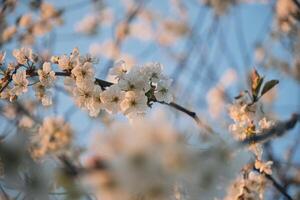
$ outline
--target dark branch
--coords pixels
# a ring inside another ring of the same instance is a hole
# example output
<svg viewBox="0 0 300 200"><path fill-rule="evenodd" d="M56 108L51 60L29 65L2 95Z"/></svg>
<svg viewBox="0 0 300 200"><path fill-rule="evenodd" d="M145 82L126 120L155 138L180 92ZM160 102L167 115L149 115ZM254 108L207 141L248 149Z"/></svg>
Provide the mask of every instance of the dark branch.
<svg viewBox="0 0 300 200"><path fill-rule="evenodd" d="M155 102L167 105L176 109L186 114L191 117L195 120L197 124L206 129L208 132L213 133L213 130L207 125L202 122L199 118L196 113L185 108L173 102L169 103L154 100L154 102ZM112 85L113 85L113 83L100 79L96 78L95 80L95 84L99 85L103 89L104 89ZM57 76L69 77L71 74L70 72L55 72L56 77ZM0 90L0 93L7 87L12 80L12 75L11 75L8 80L3 86ZM34 77L39 75L38 74L36 71L32 71L28 70L26 74L30 77ZM17 70L16 69L14 73L16 73Z"/></svg>
<svg viewBox="0 0 300 200"><path fill-rule="evenodd" d="M300 12L300 2L299 4L298 0L292 0L297 7Z"/></svg>
<svg viewBox="0 0 300 200"><path fill-rule="evenodd" d="M287 192L285 188L270 175L263 172L260 172L258 169L254 168L254 170L264 175L268 180L272 182L273 185L285 198L289 200L293 200L293 199Z"/></svg>

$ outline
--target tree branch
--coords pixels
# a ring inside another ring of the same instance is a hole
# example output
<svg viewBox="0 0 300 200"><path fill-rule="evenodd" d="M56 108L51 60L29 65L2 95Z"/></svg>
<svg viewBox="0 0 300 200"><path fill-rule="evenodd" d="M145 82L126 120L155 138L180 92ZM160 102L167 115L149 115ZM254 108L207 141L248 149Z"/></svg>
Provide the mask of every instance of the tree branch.
<svg viewBox="0 0 300 200"><path fill-rule="evenodd" d="M272 182L273 185L285 198L289 200L293 200L293 199L287 192L283 186L273 178L273 176L260 171L254 167L254 170L265 176L268 180Z"/></svg>
<svg viewBox="0 0 300 200"><path fill-rule="evenodd" d="M300 121L300 114L296 113L297 114L293 114L290 119L282 122L278 122L276 125L269 129L265 131L261 134L252 136L242 141L242 144L249 144L263 141L275 136L281 136L287 132L289 130L294 128L296 124L296 123Z"/></svg>
<svg viewBox="0 0 300 200"><path fill-rule="evenodd" d="M194 119L195 122L200 126L210 133L214 133L213 129L206 124L202 122L195 112L189 110L178 104L174 102L168 103L160 101L158 101L155 99L152 101L155 102L162 104L167 105L175 109L184 113ZM103 90L108 87L114 84L112 83L101 79L95 78L95 84L99 85ZM69 72L55 72L55 75L58 76L66 77L71 76L71 73ZM29 77L33 77L38 76L38 73L35 71L27 70L26 72ZM12 75L11 75L8 80L3 86L0 90L0 93L4 91L4 90L9 84L12 80ZM16 70L13 72L16 73Z"/></svg>

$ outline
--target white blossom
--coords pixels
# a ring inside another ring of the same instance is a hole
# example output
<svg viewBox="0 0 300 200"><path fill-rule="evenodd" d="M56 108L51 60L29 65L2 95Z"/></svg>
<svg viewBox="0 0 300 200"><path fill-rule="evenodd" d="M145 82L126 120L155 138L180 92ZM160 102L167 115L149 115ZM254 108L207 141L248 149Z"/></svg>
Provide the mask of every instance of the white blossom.
<svg viewBox="0 0 300 200"><path fill-rule="evenodd" d="M102 90L100 86L96 85L95 85L93 89L92 95L91 99L87 105L87 107L89 111L90 116L95 117L99 114L100 110L102 107L102 102L100 96L102 92Z"/></svg>
<svg viewBox="0 0 300 200"><path fill-rule="evenodd" d="M121 90L118 85L113 85L109 87L106 90L101 93L101 100L103 103L103 107L110 113L114 114L120 111L121 111L121 103L123 100L125 96L125 92L121 91Z"/></svg>
<svg viewBox="0 0 300 200"><path fill-rule="evenodd" d="M158 101L167 102L165 103L170 103L173 99L173 97L170 91L171 81L172 80L160 80L157 84L157 86L155 90L155 94L154 92L155 97Z"/></svg>
<svg viewBox="0 0 300 200"><path fill-rule="evenodd" d="M70 59L67 57L69 56L63 55L59 57L58 62L58 66L63 70L68 70L72 69L72 67Z"/></svg>
<svg viewBox="0 0 300 200"><path fill-rule="evenodd" d="M45 62L43 65L42 69L38 70L39 79L42 85L44 85L46 87L50 87L52 86L55 79L56 79L55 74L55 73L51 68L51 63L49 62Z"/></svg>
<svg viewBox="0 0 300 200"><path fill-rule="evenodd" d="M33 53L31 49L27 48L20 48L22 49L17 49L13 50L13 55L16 59L19 64L23 64L24 65L29 61L35 62L34 61L36 60L32 59L36 56L33 56Z"/></svg>
<svg viewBox="0 0 300 200"><path fill-rule="evenodd" d="M144 65L141 70L145 77L146 78L152 82L157 83L161 80L165 78L164 77L162 74L162 67L160 63L150 63L145 65Z"/></svg>
<svg viewBox="0 0 300 200"><path fill-rule="evenodd" d="M261 131L268 129L269 129L276 124L275 123L275 122L271 120L267 120L267 118L265 117L263 118L258 122L259 128Z"/></svg>
<svg viewBox="0 0 300 200"><path fill-rule="evenodd" d="M116 62L114 66L111 69L110 67L109 73L112 77L116 79L120 79L124 77L123 76L130 70L130 67L127 65L126 65L125 61L121 60L117 62Z"/></svg>
<svg viewBox="0 0 300 200"><path fill-rule="evenodd" d="M271 167L273 163L272 161L262 162L264 161L256 160L255 163L255 168L259 170L262 173L263 172L270 175L272 174L272 170Z"/></svg>
<svg viewBox="0 0 300 200"><path fill-rule="evenodd" d="M142 91L146 92L150 89L150 85L147 79L145 79L145 78L138 68L138 67L132 69L119 80L118 84L121 89L125 91Z"/></svg>
<svg viewBox="0 0 300 200"><path fill-rule="evenodd" d="M62 55L58 57L53 57L52 61L57 62L59 67L63 70L65 71L69 71L71 70L78 65L83 64L83 59L80 55L78 48L74 48L70 56L64 55Z"/></svg>
<svg viewBox="0 0 300 200"><path fill-rule="evenodd" d="M72 69L72 74L75 76L76 80L76 85L80 87L82 85L86 84L88 82L93 82L95 78L94 76L95 72L92 63L88 62L86 62L82 65L78 65Z"/></svg>
<svg viewBox="0 0 300 200"><path fill-rule="evenodd" d="M246 177L239 177L233 182L227 195L224 200L237 200L244 199L263 200L266 183L264 176L255 172L251 171Z"/></svg>
<svg viewBox="0 0 300 200"><path fill-rule="evenodd" d="M141 113L145 113L148 108L147 103L147 98L143 93L139 92L138 92L128 91L130 92L126 92L125 97L121 104L122 111L123 111L125 115L132 114Z"/></svg>
<svg viewBox="0 0 300 200"><path fill-rule="evenodd" d="M18 96L22 94L23 93L27 92L28 90L27 85L28 87L28 82L29 82L26 78L26 71L19 71L15 74L13 74L12 79L13 79L14 87L12 89L13 94L17 95Z"/></svg>
<svg viewBox="0 0 300 200"><path fill-rule="evenodd" d="M81 108L87 108L87 107L92 99L93 96L94 84L85 84L81 86L83 87L75 87L73 90L73 96L75 100L76 105Z"/></svg>

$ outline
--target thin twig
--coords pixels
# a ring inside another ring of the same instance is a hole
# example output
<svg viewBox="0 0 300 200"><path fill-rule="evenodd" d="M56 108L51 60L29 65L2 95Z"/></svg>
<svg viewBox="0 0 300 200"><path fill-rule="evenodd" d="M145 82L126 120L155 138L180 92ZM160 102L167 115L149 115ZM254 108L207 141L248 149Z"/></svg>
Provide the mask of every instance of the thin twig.
<svg viewBox="0 0 300 200"><path fill-rule="evenodd" d="M184 113L194 119L194 120L199 126L203 128L209 133L214 133L214 130L205 123L202 121L200 119L196 113L197 112L191 111L178 104L174 102L166 103L167 102L157 101L156 100L153 102L157 102L165 105L171 106L170 107L174 108L179 111Z"/></svg>
<svg viewBox="0 0 300 200"><path fill-rule="evenodd" d="M273 186L285 197L286 197L286 199L290 200L294 200L293 199L287 192L283 186L272 177L274 176L264 173L265 172L260 172L258 169L254 168L254 170L260 173L265 176L268 180L272 182Z"/></svg>

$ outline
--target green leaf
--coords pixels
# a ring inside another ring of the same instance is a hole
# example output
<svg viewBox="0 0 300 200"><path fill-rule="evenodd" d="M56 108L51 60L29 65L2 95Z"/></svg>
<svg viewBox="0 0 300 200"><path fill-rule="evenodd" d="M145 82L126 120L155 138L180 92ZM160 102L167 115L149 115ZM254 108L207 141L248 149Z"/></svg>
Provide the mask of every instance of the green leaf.
<svg viewBox="0 0 300 200"><path fill-rule="evenodd" d="M261 97L262 96L270 90L276 85L280 82L277 80L271 80L267 82L266 83L263 88L261 93Z"/></svg>
<svg viewBox="0 0 300 200"><path fill-rule="evenodd" d="M262 84L264 80L264 77L261 77L258 81L256 87L253 92L253 98L256 100L259 94Z"/></svg>

